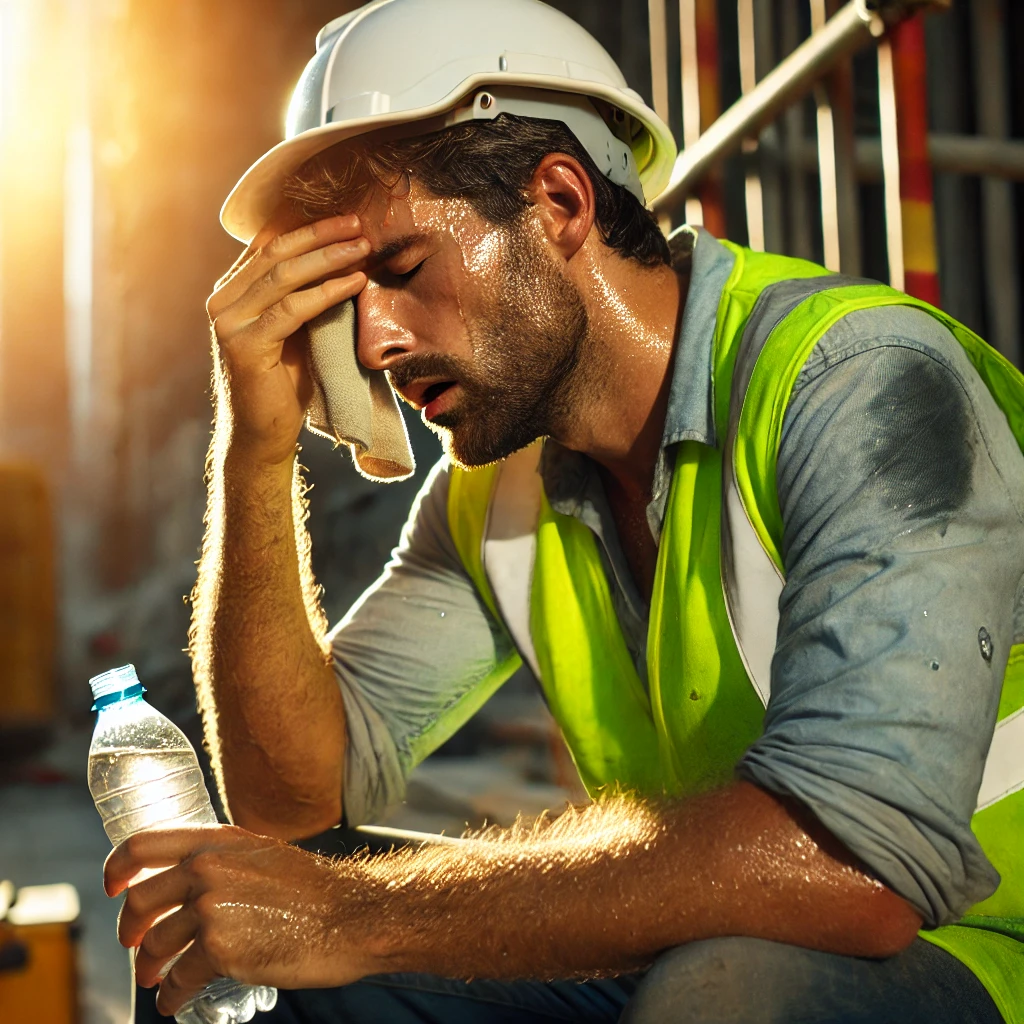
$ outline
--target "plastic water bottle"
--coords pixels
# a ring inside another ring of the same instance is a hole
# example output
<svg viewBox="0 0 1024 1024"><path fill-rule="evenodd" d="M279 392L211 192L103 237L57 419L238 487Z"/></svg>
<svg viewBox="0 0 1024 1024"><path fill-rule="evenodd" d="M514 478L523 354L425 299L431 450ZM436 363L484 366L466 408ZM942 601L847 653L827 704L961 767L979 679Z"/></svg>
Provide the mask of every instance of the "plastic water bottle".
<svg viewBox="0 0 1024 1024"><path fill-rule="evenodd" d="M89 787L111 843L117 845L135 833L153 827L185 826L217 822L194 750L181 730L143 700L144 690L132 665L126 665L90 679L98 717L90 748L88 770ZM228 978L216 979L175 1014L177 1024L239 1024L250 1021L258 1010L270 1010L277 1002L276 988L244 985Z"/></svg>

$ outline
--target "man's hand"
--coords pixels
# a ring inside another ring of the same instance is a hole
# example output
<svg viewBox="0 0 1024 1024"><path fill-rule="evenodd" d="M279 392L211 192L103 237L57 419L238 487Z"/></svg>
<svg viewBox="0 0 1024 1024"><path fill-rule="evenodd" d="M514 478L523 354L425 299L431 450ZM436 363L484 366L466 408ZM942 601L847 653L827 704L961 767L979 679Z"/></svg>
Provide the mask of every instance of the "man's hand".
<svg viewBox="0 0 1024 1024"><path fill-rule="evenodd" d="M135 961L136 978L145 988L161 982L156 1004L161 1013L172 1014L216 977L224 976L248 983L291 988L334 986L347 983L374 972L367 954L344 939L355 930L338 924L348 888L329 861L275 840L260 837L233 826L208 826L185 829L154 830L137 834L114 849L104 865L104 885L109 896L118 896L141 870L166 869L129 887L117 926L120 943L138 949ZM167 962L180 953L180 957L161 981Z"/></svg>
<svg viewBox="0 0 1024 1024"><path fill-rule="evenodd" d="M229 272L218 283L206 305L216 337L221 382L231 415L231 448L258 462L273 465L291 461L312 388L307 373L302 329L306 323L333 306L356 295L367 282L361 265L371 248L355 215L333 217L279 233L295 216L283 209L256 237Z"/></svg>

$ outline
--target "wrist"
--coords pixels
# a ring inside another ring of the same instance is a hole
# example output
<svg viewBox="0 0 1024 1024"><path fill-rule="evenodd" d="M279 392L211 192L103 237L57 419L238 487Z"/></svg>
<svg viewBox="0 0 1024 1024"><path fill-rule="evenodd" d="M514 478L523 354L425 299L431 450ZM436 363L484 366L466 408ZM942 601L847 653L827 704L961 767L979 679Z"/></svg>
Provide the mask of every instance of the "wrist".
<svg viewBox="0 0 1024 1024"><path fill-rule="evenodd" d="M250 445L232 439L225 445L218 461L224 479L237 484L263 482L270 484L287 482L290 489L298 448L295 443L287 450L270 448L260 445Z"/></svg>
<svg viewBox="0 0 1024 1024"><path fill-rule="evenodd" d="M331 984L345 984L358 978L401 971L404 958L397 939L401 934L408 940L408 924L403 925L409 907L359 862L355 860L345 860L332 865L335 876L331 889L333 897L325 901L327 909L324 925L325 933L323 946L329 953L330 962L343 965L349 977L335 980Z"/></svg>

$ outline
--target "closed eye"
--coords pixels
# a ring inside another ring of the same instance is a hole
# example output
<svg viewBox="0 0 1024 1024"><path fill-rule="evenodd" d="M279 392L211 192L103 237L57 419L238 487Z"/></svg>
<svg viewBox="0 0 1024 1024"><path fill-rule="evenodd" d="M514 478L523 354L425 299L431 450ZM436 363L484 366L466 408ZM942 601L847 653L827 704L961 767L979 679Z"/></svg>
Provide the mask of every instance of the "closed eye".
<svg viewBox="0 0 1024 1024"><path fill-rule="evenodd" d="M426 257L406 272L400 273L392 272L392 276L400 281L405 282L410 280L417 275L424 265L426 261Z"/></svg>

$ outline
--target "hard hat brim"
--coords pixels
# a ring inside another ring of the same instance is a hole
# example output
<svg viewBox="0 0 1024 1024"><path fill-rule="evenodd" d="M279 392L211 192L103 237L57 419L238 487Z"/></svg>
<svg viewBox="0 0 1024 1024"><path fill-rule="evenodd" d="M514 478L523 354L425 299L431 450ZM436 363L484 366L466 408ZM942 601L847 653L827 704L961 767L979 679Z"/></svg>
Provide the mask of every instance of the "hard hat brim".
<svg viewBox="0 0 1024 1024"><path fill-rule="evenodd" d="M652 154L645 166L638 170L648 204L667 186L676 154L675 141L668 127L635 93L592 82L572 82L560 77L540 75L516 75L505 72L498 80L492 75L478 75L465 79L456 90L434 104L410 110L404 109L325 125L305 131L276 145L252 165L238 181L223 204L219 218L226 231L241 242L249 243L281 203L283 182L313 156L343 141L388 126L426 121L454 109L468 94L485 85L514 85L552 91L574 93L602 100L626 112L642 124L652 138Z"/></svg>

